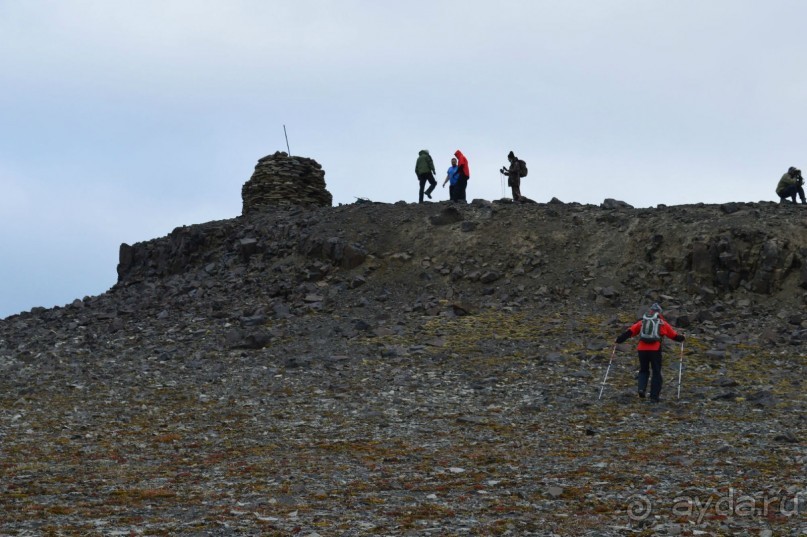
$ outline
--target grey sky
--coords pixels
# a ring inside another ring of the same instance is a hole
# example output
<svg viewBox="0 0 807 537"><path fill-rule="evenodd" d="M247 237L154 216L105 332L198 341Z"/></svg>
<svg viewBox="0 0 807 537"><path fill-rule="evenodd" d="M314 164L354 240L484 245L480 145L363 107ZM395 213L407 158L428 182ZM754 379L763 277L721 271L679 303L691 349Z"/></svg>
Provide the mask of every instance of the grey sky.
<svg viewBox="0 0 807 537"><path fill-rule="evenodd" d="M806 70L803 32L807 3L798 1L704 0L363 1L135 0L0 0L0 318L37 306L60 305L107 290L115 281L118 246L167 235L175 227L240 215L240 189L261 156L285 149L282 125L287 125L292 152L321 162L335 203L352 203L358 196L386 202L418 199L414 165L419 149L430 149L441 177L455 149L461 149L470 160L469 198L501 198L500 169L510 149L527 161L530 171L521 192L542 203L552 198L595 204L610 196L638 206L708 202L773 200L776 181L789 165L804 166Z"/></svg>

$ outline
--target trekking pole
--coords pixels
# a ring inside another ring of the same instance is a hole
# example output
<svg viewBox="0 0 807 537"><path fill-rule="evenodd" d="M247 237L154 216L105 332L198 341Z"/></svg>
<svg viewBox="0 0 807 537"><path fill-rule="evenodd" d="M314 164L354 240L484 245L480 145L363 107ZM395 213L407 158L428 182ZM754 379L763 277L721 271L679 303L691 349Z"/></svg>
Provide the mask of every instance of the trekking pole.
<svg viewBox="0 0 807 537"><path fill-rule="evenodd" d="M606 383L613 359L615 354L616 349L616 345L615 343L610 357L608 366L603 380L601 385L601 389L599 395L598 400L600 400L602 396Z"/></svg>
<svg viewBox="0 0 807 537"><path fill-rule="evenodd" d="M679 372L677 392L677 399L680 399L681 386L682 374L683 360L684 344L685 343L681 342L681 346L679 366Z"/></svg>

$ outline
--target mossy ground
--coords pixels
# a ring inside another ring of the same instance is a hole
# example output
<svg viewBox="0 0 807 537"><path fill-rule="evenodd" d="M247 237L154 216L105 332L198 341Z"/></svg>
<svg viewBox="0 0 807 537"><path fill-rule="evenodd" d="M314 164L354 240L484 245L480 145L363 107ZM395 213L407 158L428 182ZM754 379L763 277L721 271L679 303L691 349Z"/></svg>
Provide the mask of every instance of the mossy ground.
<svg viewBox="0 0 807 537"><path fill-rule="evenodd" d="M463 317L426 317L399 335L353 339L351 361L340 370L291 369L261 376L261 365L274 350L221 354L227 371L215 382L196 383L190 371L171 387L122 378L111 384L88 376L81 388L66 387L73 380L55 376L22 395L18 387L0 383L2 418L0 509L7 535L101 535L118 534L167 535L226 532L261 535L403 535L411 533L497 535L581 535L598 530L608 534L652 535L661 524L678 524L682 535L732 535L767 526L778 534L804 525L804 514L786 515L786 500L805 488L804 418L805 396L798 381L807 368L806 357L748 344L719 362L703 353L707 348L695 334L686 341L681 399L676 398L679 347L670 345L666 353L664 403L655 407L634 397L636 360L633 350L617 350L602 400L597 399L619 326L606 316L489 311ZM688 510L678 501L715 502L730 493L771 500L765 514ZM728 376L736 383L736 396L724 400L717 381ZM652 504L652 515L643 518L630 511L637 500ZM750 397L761 390L771 395L763 402ZM790 431L796 442L776 439ZM399 349L390 359L378 351ZM160 365L168 374L177 363Z"/></svg>

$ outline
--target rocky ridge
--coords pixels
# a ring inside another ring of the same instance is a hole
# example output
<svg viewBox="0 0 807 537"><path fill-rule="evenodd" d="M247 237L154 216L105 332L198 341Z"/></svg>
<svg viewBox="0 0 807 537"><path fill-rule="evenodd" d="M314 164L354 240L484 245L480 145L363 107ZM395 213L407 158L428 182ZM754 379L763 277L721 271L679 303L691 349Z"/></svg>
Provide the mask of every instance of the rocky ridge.
<svg viewBox="0 0 807 537"><path fill-rule="evenodd" d="M807 237L800 207L745 203L635 209L623 204L517 204L476 200L468 205L359 203L330 208L277 207L249 211L235 219L178 228L167 237L121 247L118 283L107 293L48 310L38 308L0 321L0 425L2 530L10 535L49 534L308 535L807 535L804 371L807 364ZM645 404L634 395L635 353L630 343L614 347L613 339L651 301L661 301L669 319L686 333L681 399L675 398L681 349L671 344L666 352L664 402ZM605 368L614 361L601 401L597 399Z"/></svg>

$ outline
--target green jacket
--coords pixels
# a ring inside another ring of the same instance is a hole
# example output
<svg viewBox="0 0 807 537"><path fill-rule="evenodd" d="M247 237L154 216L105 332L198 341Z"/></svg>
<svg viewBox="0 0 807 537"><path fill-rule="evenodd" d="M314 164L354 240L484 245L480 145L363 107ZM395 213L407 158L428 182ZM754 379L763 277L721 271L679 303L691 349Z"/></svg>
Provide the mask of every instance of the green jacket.
<svg viewBox="0 0 807 537"><path fill-rule="evenodd" d="M416 163L415 169L416 175L426 174L430 173L432 174L436 173L433 161L428 151L424 149L420 151Z"/></svg>
<svg viewBox="0 0 807 537"><path fill-rule="evenodd" d="M786 188L790 186L800 184L798 178L790 175L790 173L785 173L780 180L776 188L776 193L779 194Z"/></svg>

